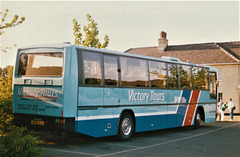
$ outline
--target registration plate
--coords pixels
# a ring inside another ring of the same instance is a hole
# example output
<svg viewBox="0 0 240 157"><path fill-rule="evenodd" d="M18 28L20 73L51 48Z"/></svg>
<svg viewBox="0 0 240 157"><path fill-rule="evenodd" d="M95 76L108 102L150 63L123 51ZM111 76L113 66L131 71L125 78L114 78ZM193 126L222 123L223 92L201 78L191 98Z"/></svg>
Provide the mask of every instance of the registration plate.
<svg viewBox="0 0 240 157"><path fill-rule="evenodd" d="M44 121L36 120L31 120L31 125L44 125Z"/></svg>

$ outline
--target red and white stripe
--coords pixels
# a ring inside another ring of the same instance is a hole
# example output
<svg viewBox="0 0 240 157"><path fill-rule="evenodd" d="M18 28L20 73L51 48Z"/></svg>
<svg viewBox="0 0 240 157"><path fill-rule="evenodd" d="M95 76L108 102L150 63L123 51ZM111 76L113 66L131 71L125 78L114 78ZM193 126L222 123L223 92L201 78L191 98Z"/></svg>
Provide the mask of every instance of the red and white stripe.
<svg viewBox="0 0 240 157"><path fill-rule="evenodd" d="M187 109L183 123L183 126L188 126L192 124L196 110L198 101L199 101L199 99L201 91L199 90L193 90L191 94L191 97Z"/></svg>

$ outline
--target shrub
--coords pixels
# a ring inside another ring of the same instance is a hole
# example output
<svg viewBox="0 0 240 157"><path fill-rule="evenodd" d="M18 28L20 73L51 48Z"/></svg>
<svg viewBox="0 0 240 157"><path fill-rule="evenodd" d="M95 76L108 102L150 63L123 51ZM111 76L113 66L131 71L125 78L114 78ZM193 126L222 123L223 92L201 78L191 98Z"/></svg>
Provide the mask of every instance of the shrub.
<svg viewBox="0 0 240 157"><path fill-rule="evenodd" d="M12 82L13 72L13 68L12 66L8 66L4 69L0 68L0 136L11 131L13 126L12 125L12 121L13 117L12 112Z"/></svg>
<svg viewBox="0 0 240 157"><path fill-rule="evenodd" d="M3 69L0 68L0 157L29 157L40 156L42 152L40 148L38 147L36 141L38 139L29 134L27 129L25 128L19 128L15 127L12 123L13 118L12 109L12 85L13 67L9 66Z"/></svg>
<svg viewBox="0 0 240 157"><path fill-rule="evenodd" d="M41 149L38 147L36 142L37 138L29 134L27 129L25 128L16 128L18 127L14 128L12 132L9 133L4 136L0 137L0 157L17 157L15 156L22 157L30 157L40 156L42 153Z"/></svg>
<svg viewBox="0 0 240 157"><path fill-rule="evenodd" d="M11 112L12 101L6 100L1 100L0 98L0 136L5 134L11 131L12 131L13 127L14 127L12 123L13 123L13 116Z"/></svg>

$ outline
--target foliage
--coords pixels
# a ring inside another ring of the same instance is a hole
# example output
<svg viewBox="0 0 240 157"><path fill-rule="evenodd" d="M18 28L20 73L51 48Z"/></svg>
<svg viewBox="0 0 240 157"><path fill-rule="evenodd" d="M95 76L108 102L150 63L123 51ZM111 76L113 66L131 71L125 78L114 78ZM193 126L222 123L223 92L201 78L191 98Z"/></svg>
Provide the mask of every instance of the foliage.
<svg viewBox="0 0 240 157"><path fill-rule="evenodd" d="M25 17L21 17L20 20L18 15L14 15L14 17L7 22L8 21L7 19L9 11L7 8L4 12L0 11L1 20L0 27L0 36L4 34L5 33L4 30L6 30L6 29L14 27L24 22L25 21ZM1 51L6 52L7 52L7 49L11 49L11 47L7 47L3 48L0 46ZM16 45L17 44L13 45L16 46Z"/></svg>
<svg viewBox="0 0 240 157"><path fill-rule="evenodd" d="M12 111L12 80L13 70L13 66L8 66L5 68L0 68L0 135L4 135L2 134L9 132L11 129L12 131L12 118L13 120Z"/></svg>
<svg viewBox="0 0 240 157"><path fill-rule="evenodd" d="M150 69L154 69L149 72L151 74L150 77L150 78L154 78L161 79L166 77L166 68L162 66L156 65L155 67L155 64L152 68L151 66Z"/></svg>
<svg viewBox="0 0 240 157"><path fill-rule="evenodd" d="M180 84L180 88L187 88L192 87L191 80L191 67L189 66L180 65L178 68L179 78Z"/></svg>
<svg viewBox="0 0 240 157"><path fill-rule="evenodd" d="M195 88L202 89L204 90L208 88L209 81L208 83L207 79L208 81L208 70L205 68L194 67L192 70L193 76L193 85Z"/></svg>
<svg viewBox="0 0 240 157"><path fill-rule="evenodd" d="M176 88L178 84L177 71L177 66L172 64L171 66L169 63L168 70L168 84L169 88Z"/></svg>
<svg viewBox="0 0 240 157"><path fill-rule="evenodd" d="M8 134L7 135L0 138L0 157L13 157L18 156L23 157L30 156L32 157L41 155L41 149L38 147L36 142L34 142L38 139L29 134L26 128L14 128L13 131Z"/></svg>
<svg viewBox="0 0 240 157"><path fill-rule="evenodd" d="M5 157L26 156L37 156L41 155L41 149L37 146L36 142L37 138L35 138L31 135L28 133L26 128L19 128L15 127L12 123L13 118L12 111L12 86L13 70L13 66L8 66L5 68L0 68L0 157L7 156Z"/></svg>
<svg viewBox="0 0 240 157"><path fill-rule="evenodd" d="M104 42L102 45L98 37L99 32L98 29L97 24L93 18L88 14L86 15L87 17L88 24L87 26L83 26L83 30L85 34L85 39L83 39L83 36L81 32L81 26L77 21L76 19L73 19L73 33L75 40L75 45L81 45L89 47L102 48L106 48L108 46L109 40L109 38L106 34L104 38Z"/></svg>

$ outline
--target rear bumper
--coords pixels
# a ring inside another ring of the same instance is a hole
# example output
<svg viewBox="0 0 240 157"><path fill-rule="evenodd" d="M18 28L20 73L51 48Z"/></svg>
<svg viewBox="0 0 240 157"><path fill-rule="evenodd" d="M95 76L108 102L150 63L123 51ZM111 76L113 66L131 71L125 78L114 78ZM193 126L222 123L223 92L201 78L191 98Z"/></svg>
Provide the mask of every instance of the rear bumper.
<svg viewBox="0 0 240 157"><path fill-rule="evenodd" d="M70 131L75 131L75 118L64 118L60 117L42 116L37 115L19 114L14 114L14 125L19 126L26 126L30 129L34 130L53 131L59 131L63 130Z"/></svg>

